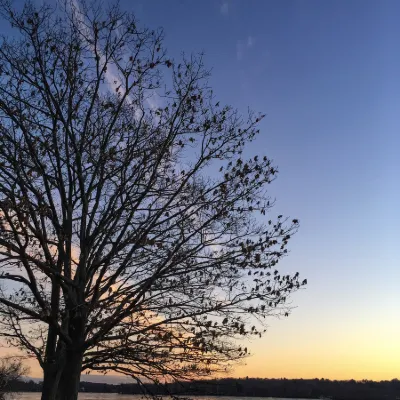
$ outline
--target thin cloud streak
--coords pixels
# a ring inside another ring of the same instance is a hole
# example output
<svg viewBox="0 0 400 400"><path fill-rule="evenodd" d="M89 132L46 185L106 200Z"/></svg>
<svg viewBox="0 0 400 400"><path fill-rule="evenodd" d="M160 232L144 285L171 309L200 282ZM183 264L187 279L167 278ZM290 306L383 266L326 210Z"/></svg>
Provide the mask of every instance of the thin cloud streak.
<svg viewBox="0 0 400 400"><path fill-rule="evenodd" d="M79 0L72 0L73 5L74 9L71 10L74 15L75 16L80 28L84 31L86 37L92 38L92 35L88 28L85 26L79 2ZM118 76L117 73L112 71L113 67L112 65L107 65L107 71L105 75L106 80L111 89L114 90L121 86L122 89L122 82ZM106 59L102 53L98 48L96 52L100 53L100 62L105 65ZM94 45L89 43L93 55L95 55L95 50ZM130 104L132 101L128 95L127 100Z"/></svg>
<svg viewBox="0 0 400 400"><path fill-rule="evenodd" d="M125 93L123 83L115 69L113 65L109 63L107 66L107 70L105 73L105 78L109 87L111 91L115 91L119 87L123 95ZM83 16L80 7L79 0L72 0L73 5L74 9L70 11L72 11L77 20L80 27L84 32L86 37L92 38L92 34L85 25L83 20ZM157 93L153 93L153 94L147 97L146 101L151 109L159 108L160 105L158 100L155 98ZM97 49L97 51L100 55L100 62L105 65L106 59L100 49ZM125 97L128 104L132 104L134 99L129 95ZM95 54L95 50L94 45L88 43L94 56ZM136 115L137 119L141 117L141 112L137 110Z"/></svg>
<svg viewBox="0 0 400 400"><path fill-rule="evenodd" d="M253 36L249 35L246 40L238 40L236 46L236 56L238 61L241 61L244 57L245 54L248 49L252 48L255 44L255 40Z"/></svg>
<svg viewBox="0 0 400 400"><path fill-rule="evenodd" d="M229 13L229 3L226 1L225 1L221 4L220 9L220 11L222 15L227 16Z"/></svg>
<svg viewBox="0 0 400 400"><path fill-rule="evenodd" d="M254 44L254 38L250 35L249 37L248 35L247 42L247 47L252 47Z"/></svg>

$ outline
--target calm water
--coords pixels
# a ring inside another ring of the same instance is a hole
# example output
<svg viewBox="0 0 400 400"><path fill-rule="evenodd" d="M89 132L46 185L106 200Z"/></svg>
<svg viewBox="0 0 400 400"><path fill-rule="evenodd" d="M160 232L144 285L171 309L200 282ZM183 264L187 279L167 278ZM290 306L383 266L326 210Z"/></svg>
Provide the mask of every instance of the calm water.
<svg viewBox="0 0 400 400"><path fill-rule="evenodd" d="M127 395L109 394L82 393L81 393L79 396L79 400L142 400L144 397L134 395L134 396ZM259 400L284 400L284 399L266 398L252 397L254 398L234 397L212 397L198 396L194 399L203 400ZM15 400L40 400L40 393L22 393L15 396ZM285 399L287 400L305 400L303 399Z"/></svg>

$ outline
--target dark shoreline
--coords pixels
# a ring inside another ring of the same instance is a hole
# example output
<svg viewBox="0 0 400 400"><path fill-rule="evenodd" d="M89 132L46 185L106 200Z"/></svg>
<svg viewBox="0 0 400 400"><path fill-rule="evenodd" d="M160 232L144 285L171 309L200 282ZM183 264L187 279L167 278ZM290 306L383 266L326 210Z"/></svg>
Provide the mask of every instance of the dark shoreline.
<svg viewBox="0 0 400 400"><path fill-rule="evenodd" d="M378 382L366 380L358 381L353 380L343 381L320 379L267 379L249 378L241 379L227 378L225 379L190 382L181 382L164 385L152 385L148 384L143 387L136 384L123 383L119 384L97 383L81 381L80 392L95 393L113 393L139 395L145 391L150 394L157 395L165 395L172 394L180 396L207 396L220 397L224 396L237 397L266 397L315 399L322 398L331 398L337 400L400 400L400 381L396 379ZM17 381L12 383L11 390L15 392L41 392L41 382L32 381Z"/></svg>

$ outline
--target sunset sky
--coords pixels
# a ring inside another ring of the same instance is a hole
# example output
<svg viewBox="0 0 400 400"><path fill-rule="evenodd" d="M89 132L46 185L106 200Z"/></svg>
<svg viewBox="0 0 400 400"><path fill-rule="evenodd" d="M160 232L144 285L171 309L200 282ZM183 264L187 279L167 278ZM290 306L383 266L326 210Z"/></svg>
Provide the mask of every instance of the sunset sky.
<svg viewBox="0 0 400 400"><path fill-rule="evenodd" d="M295 294L292 299L295 308L289 318L269 321L268 334L262 339L252 341L249 346L254 355L233 372L234 376L349 379L385 379L400 378L400 115L400 2L395 0L308 1L226 0L121 0L122 8L135 12L142 23L151 27L165 27L167 49L177 59L182 52L205 52L205 62L213 71L211 84L217 97L245 112L247 107L268 114L261 126L261 135L248 149L249 154L267 154L279 167L279 178L271 187L271 195L277 199L275 211L300 220L301 228L291 244L289 256L282 262L281 269L290 272L299 271L302 278L308 278L307 289ZM40 376L39 370L33 366L31 376Z"/></svg>

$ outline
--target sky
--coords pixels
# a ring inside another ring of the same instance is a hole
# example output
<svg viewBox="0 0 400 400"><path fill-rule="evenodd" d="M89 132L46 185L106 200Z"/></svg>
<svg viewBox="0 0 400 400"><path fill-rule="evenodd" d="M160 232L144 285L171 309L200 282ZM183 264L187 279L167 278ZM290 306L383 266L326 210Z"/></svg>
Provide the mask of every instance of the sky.
<svg viewBox="0 0 400 400"><path fill-rule="evenodd" d="M205 52L205 62L212 70L211 84L217 97L246 113L247 107L267 114L261 125L261 135L248 149L249 154L262 152L272 158L279 167L279 177L271 187L271 195L277 199L276 212L300 219L301 228L290 244L290 253L280 267L288 271L299 271L308 281L307 289L291 297L295 308L289 318L269 321L268 333L263 339L251 341L250 347L254 355L233 372L235 376L286 377L349 379L391 379L400 376L400 252L398 228L400 224L400 65L399 26L400 1L353 1L327 0L323 1L207 0L132 1L122 0L121 6L135 12L142 23L152 27L163 26L166 36L166 45L171 55L179 59L180 53Z"/></svg>
<svg viewBox="0 0 400 400"><path fill-rule="evenodd" d="M233 371L231 375L273 378L388 379L400 378L400 252L398 229L400 225L400 45L399 2L386 0L269 1L265 0L121 0L122 8L135 12L141 23L153 28L163 27L166 35L165 43L172 57L179 58L181 53L204 52L206 65L212 68L211 84L218 99L246 112L247 107L267 114L260 126L261 134L248 148L249 154L265 154L274 160L280 170L278 179L270 188L270 194L277 199L275 212L299 219L302 227L290 243L290 253L280 266L286 272L298 272L308 280L308 287L292 296L294 309L289 318L270 320L267 336L248 345L253 355Z"/></svg>

